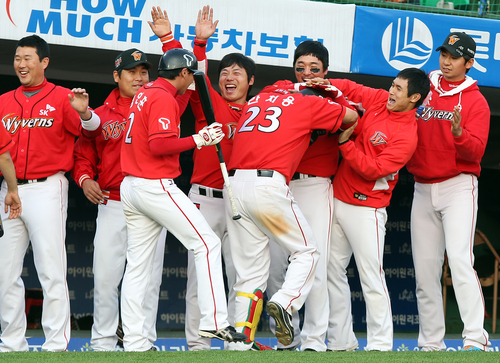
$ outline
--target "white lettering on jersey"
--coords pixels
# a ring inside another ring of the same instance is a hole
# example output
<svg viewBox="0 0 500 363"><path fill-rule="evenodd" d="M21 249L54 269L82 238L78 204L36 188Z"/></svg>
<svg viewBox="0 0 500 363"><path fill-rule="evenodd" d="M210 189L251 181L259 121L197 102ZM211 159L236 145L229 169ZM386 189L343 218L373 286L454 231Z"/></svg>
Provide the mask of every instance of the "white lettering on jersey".
<svg viewBox="0 0 500 363"><path fill-rule="evenodd" d="M268 102L274 103L279 96L277 95L270 95L268 99L265 101Z"/></svg>
<svg viewBox="0 0 500 363"><path fill-rule="evenodd" d="M41 118L21 119L17 116L11 116L14 114L8 114L3 117L2 120L5 128L9 133L14 134L18 131L19 128L48 128L52 127L54 120L53 118Z"/></svg>
<svg viewBox="0 0 500 363"><path fill-rule="evenodd" d="M290 105L293 105L294 98L291 96L288 97L282 101L282 105L286 107Z"/></svg>
<svg viewBox="0 0 500 363"><path fill-rule="evenodd" d="M43 109L40 110L39 113L41 116L48 116L48 113L57 110L49 104L48 105L47 103L45 111L44 109Z"/></svg>
<svg viewBox="0 0 500 363"><path fill-rule="evenodd" d="M260 95L258 95L254 97L247 102L248 105L250 105L254 104L258 102L260 98Z"/></svg>

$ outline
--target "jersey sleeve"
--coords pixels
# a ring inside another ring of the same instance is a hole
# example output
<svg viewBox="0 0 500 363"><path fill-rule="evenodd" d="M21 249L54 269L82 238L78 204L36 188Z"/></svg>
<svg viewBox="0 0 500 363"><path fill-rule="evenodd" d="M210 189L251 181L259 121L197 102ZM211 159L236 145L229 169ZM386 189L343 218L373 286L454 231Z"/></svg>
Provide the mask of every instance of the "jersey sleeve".
<svg viewBox="0 0 500 363"><path fill-rule="evenodd" d="M172 95L167 92L159 91L142 96L142 100L138 100L143 103L146 110L147 119L145 120L148 133L148 141L158 137L179 137L179 104ZM153 99L148 99L150 97Z"/></svg>
<svg viewBox="0 0 500 363"><path fill-rule="evenodd" d="M372 105L387 101L388 97L388 91L380 89L376 89L364 86L356 83L350 80L344 79L329 79L330 83L334 86L338 88L351 103L353 103L355 108L359 110L364 110L368 109Z"/></svg>
<svg viewBox="0 0 500 363"><path fill-rule="evenodd" d="M268 93L273 92L277 90L288 90L295 89L295 84L290 81L286 80L280 80L271 85L264 87L260 93Z"/></svg>
<svg viewBox="0 0 500 363"><path fill-rule="evenodd" d="M327 132L332 133L336 132L342 124L342 121L347 111L346 107L335 102L328 98L322 98L314 96L305 96L312 102L310 107L312 124L310 129L325 129Z"/></svg>
<svg viewBox="0 0 500 363"><path fill-rule="evenodd" d="M171 49L182 48L182 44L177 40L174 38L173 37L170 41L162 42L162 52L164 53Z"/></svg>
<svg viewBox="0 0 500 363"><path fill-rule="evenodd" d="M468 115L467 121L462 128L462 136L453 139L456 151L459 157L465 160L472 161L480 160L484 154L488 138L490 123L490 108L485 100L482 102L478 102L474 105L476 106L474 111Z"/></svg>
<svg viewBox="0 0 500 363"><path fill-rule="evenodd" d="M74 166L71 172L71 176L77 183L82 188L82 182L86 179L94 179L97 173L97 167L99 160L98 153L96 147L95 142L91 140L87 140L83 138L79 138L75 143L74 152Z"/></svg>
<svg viewBox="0 0 500 363"><path fill-rule="evenodd" d="M413 154L416 148L417 142L417 135L416 126L407 131L398 133L386 148L379 154L374 157L367 155L357 147L353 140L339 146L343 159L362 177L367 180L377 180L388 176L397 172L406 164Z"/></svg>

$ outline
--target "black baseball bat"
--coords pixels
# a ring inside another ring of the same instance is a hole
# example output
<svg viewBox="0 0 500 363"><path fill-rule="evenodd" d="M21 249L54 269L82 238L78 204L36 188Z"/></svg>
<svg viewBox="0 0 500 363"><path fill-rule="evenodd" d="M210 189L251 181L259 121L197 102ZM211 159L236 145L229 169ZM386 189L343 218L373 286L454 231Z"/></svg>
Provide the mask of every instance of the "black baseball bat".
<svg viewBox="0 0 500 363"><path fill-rule="evenodd" d="M198 92L204 115L208 125L216 122L215 116L206 79L205 73L200 71L194 72L194 78L197 92ZM225 163L220 145L216 144L215 146L224 180L228 194L232 210L233 220L237 220L241 218L241 215L237 211L230 183L226 165Z"/></svg>

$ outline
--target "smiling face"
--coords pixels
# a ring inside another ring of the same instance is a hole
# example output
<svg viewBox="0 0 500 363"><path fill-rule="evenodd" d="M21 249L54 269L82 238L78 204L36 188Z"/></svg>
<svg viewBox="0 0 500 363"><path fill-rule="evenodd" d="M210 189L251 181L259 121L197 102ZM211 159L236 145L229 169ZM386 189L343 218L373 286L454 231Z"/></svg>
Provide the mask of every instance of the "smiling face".
<svg viewBox="0 0 500 363"><path fill-rule="evenodd" d="M323 64L317 57L310 55L304 55L298 58L294 66L295 74L297 82L301 83L306 81L307 79L320 78L325 78L328 70L324 68Z"/></svg>
<svg viewBox="0 0 500 363"><path fill-rule="evenodd" d="M45 78L44 72L49 63L49 58L45 58L40 60L35 47L17 47L14 62L14 69L22 85L26 87L33 87L42 84Z"/></svg>
<svg viewBox="0 0 500 363"><path fill-rule="evenodd" d="M389 95L387 103L387 110L394 112L405 112L414 109L415 103L420 97L415 94L408 97L408 80L400 78L395 78L389 90Z"/></svg>
<svg viewBox="0 0 500 363"><path fill-rule="evenodd" d="M471 68L474 62L473 58L466 62L463 57L459 57L453 56L445 49L441 49L439 61L440 69L446 81L451 82L457 82L462 81L465 77L466 71Z"/></svg>
<svg viewBox="0 0 500 363"><path fill-rule="evenodd" d="M113 72L114 79L118 86L120 93L121 97L129 98L133 98L139 89L145 84L149 81L149 74L148 69L145 65L141 64L137 66L129 69L123 69L120 76L117 71Z"/></svg>
<svg viewBox="0 0 500 363"><path fill-rule="evenodd" d="M226 101L243 105L246 101L248 90L250 86L254 84L254 76L251 77L250 81L248 81L248 76L246 70L235 63L232 65L224 68L220 71L219 80L219 86L222 96Z"/></svg>

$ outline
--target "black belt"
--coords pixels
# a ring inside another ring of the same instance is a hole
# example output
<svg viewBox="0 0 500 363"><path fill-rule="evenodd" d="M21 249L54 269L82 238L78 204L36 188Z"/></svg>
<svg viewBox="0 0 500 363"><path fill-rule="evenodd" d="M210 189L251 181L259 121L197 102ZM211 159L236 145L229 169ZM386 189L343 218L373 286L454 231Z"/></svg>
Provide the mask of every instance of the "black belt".
<svg viewBox="0 0 500 363"><path fill-rule="evenodd" d="M47 180L47 177L42 178L29 180L27 179L17 179L17 183L18 185L22 185L32 183L43 182Z"/></svg>
<svg viewBox="0 0 500 363"><path fill-rule="evenodd" d="M212 190L212 196L215 198L223 198L223 192L221 191L216 190ZM207 190L205 187L199 186L199 194L203 196L207 196Z"/></svg>
<svg viewBox="0 0 500 363"><path fill-rule="evenodd" d="M291 179L292 180L302 179L300 177L301 173L295 172ZM313 178L317 176L313 175L303 174L306 175L307 175L308 178Z"/></svg>
<svg viewBox="0 0 500 363"><path fill-rule="evenodd" d="M273 177L274 172L273 170L259 169L256 171L258 177ZM230 170L228 173L229 176L234 176L236 170L232 169L234 170Z"/></svg>

